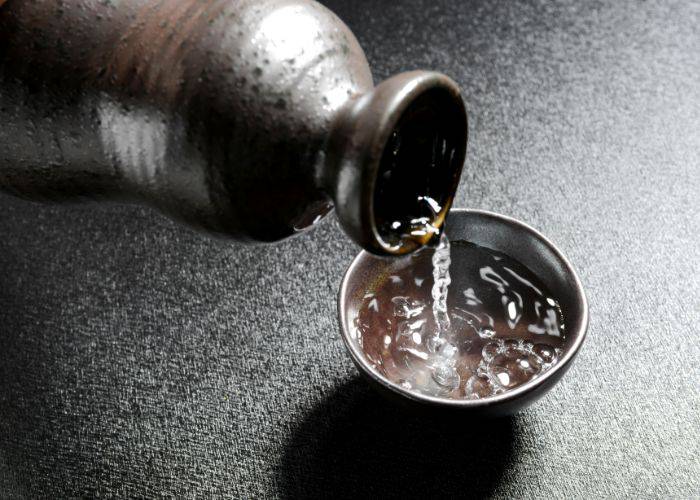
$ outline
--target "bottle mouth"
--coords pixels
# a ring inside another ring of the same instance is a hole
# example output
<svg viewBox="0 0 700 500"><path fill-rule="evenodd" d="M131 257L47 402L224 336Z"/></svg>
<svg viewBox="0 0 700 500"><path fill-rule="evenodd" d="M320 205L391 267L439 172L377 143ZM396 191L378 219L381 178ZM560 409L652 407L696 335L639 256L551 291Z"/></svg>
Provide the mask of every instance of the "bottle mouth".
<svg viewBox="0 0 700 500"><path fill-rule="evenodd" d="M389 135L379 162L374 184L371 211L376 238L386 253L399 254L411 252L429 243L440 233L458 185L462 169L467 138L466 115L461 99L456 103L454 92L440 85L428 88L409 101Z"/></svg>
<svg viewBox="0 0 700 500"><path fill-rule="evenodd" d="M379 255L403 255L414 251L431 242L440 232L456 192L465 158L467 139L467 115L457 84L443 74L433 72L415 71L397 75L383 82L370 92L353 102L334 128L327 156L334 174L331 188L340 222L347 233L366 250Z"/></svg>

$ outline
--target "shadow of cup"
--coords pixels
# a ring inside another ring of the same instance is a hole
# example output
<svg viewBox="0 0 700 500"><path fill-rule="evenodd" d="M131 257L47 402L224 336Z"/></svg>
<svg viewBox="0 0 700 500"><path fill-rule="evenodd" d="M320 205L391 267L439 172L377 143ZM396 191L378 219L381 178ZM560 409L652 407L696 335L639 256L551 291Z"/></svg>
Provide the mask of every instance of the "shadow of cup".
<svg viewBox="0 0 700 500"><path fill-rule="evenodd" d="M514 455L514 421L512 417L496 419L475 419L454 412L438 416L433 412L427 414L414 406L406 407L386 399L370 389L365 382L358 378L341 386L329 397L309 413L296 430L286 448L282 465L279 470L282 489L287 498L430 498L436 496L480 498L491 496L501 481Z"/></svg>

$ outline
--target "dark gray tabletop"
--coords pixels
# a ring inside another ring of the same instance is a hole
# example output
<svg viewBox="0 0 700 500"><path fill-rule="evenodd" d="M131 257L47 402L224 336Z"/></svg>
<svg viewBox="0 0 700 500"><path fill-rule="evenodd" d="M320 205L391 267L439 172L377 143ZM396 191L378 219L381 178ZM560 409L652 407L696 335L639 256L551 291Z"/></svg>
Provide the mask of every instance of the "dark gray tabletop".
<svg viewBox="0 0 700 500"><path fill-rule="evenodd" d="M700 495L700 274L700 8L698 2L538 2L335 0L327 2L356 31L379 80L404 69L429 68L447 72L462 86L471 116L468 160L456 206L488 209L519 218L544 232L567 253L586 287L591 309L589 337L569 374L545 399L513 418L487 423L416 418L382 401L359 377L341 343L336 318L336 293L344 270L357 251L331 217L314 232L274 246L252 248L211 241L141 208L118 206L43 206L0 195L0 496L75 495L289 497L446 494L506 497L696 497Z"/></svg>

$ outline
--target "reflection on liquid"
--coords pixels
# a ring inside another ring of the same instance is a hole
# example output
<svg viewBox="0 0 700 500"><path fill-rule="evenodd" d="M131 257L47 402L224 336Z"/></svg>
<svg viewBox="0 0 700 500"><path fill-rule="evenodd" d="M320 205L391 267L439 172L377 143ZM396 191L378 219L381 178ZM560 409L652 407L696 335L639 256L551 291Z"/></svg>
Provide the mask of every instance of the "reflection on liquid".
<svg viewBox="0 0 700 500"><path fill-rule="evenodd" d="M544 373L558 361L564 340L564 323L560 307L540 279L518 262L503 254L467 242L449 242L443 237L437 246L398 260L386 260L375 282L376 286L366 294L353 322L352 336L373 368L381 375L407 389L433 396L474 399L488 397L516 387Z"/></svg>

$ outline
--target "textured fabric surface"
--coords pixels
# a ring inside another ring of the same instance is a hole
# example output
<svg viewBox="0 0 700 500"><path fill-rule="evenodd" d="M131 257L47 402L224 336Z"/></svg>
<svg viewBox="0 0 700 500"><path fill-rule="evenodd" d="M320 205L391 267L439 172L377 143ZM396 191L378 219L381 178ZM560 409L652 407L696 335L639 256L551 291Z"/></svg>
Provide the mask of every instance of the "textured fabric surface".
<svg viewBox="0 0 700 500"><path fill-rule="evenodd" d="M378 80L405 69L433 68L451 75L462 86L471 115L469 159L455 206L488 209L518 218L545 232L569 256L585 286L592 310L588 339L571 370L547 397L516 417L487 423L419 418L382 401L359 377L341 343L336 317L336 295L343 273L357 251L330 217L313 232L270 247L245 247L209 240L142 208L122 206L44 206L0 195L0 496L223 496L247 498L441 495L548 498L691 498L700 496L700 346L700 199L700 16L697 2L635 2L406 0L327 1L354 30L366 50Z"/></svg>

